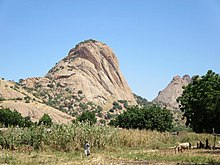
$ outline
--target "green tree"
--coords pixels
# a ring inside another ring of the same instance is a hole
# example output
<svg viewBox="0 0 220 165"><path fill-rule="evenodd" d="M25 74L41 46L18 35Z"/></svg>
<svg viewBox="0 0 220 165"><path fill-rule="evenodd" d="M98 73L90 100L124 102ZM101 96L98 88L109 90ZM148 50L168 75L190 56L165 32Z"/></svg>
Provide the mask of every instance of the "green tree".
<svg viewBox="0 0 220 165"><path fill-rule="evenodd" d="M185 125L189 125L195 132L207 132L211 133L213 127L218 132L220 132L220 98L220 76L212 71L210 70L209 70L206 75L202 76L203 77L195 76L194 76L191 83L185 87L182 96L177 99L177 101L181 104L180 108L183 112L187 120Z"/></svg>
<svg viewBox="0 0 220 165"><path fill-rule="evenodd" d="M30 116L27 116L23 118L23 126L25 127L29 127L33 125L33 121L32 123Z"/></svg>
<svg viewBox="0 0 220 165"><path fill-rule="evenodd" d="M124 128L131 129L129 128L138 129L144 129L148 130L148 129L160 131L162 132L168 130L172 129L172 122L173 118L171 112L165 109L163 109L157 106L149 106L140 108L137 106L131 106L133 107L129 107L128 110L123 112L123 113L116 117L116 119L110 121L110 125L118 126Z"/></svg>
<svg viewBox="0 0 220 165"><path fill-rule="evenodd" d="M21 127L28 127L32 125L33 124L30 119L30 118L27 117L23 118L20 113L16 111L12 111L8 108L2 109L0 109L0 123L5 125L6 127L11 126L17 126L17 125Z"/></svg>
<svg viewBox="0 0 220 165"><path fill-rule="evenodd" d="M91 126L92 125L94 124L98 121L97 120L95 116L95 113L91 112L87 110L88 111L84 111L81 115L77 117L77 121L84 122L89 122Z"/></svg>
<svg viewBox="0 0 220 165"><path fill-rule="evenodd" d="M53 124L51 117L47 114L44 114L39 121L38 125L39 124L40 125L41 124L45 125L50 126Z"/></svg>

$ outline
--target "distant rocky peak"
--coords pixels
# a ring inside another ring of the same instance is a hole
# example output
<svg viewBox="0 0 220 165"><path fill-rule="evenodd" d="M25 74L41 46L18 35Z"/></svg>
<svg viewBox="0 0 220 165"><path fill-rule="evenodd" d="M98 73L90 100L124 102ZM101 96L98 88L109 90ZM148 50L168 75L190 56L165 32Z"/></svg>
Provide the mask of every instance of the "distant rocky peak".
<svg viewBox="0 0 220 165"><path fill-rule="evenodd" d="M189 75L185 75L182 77L178 76L174 76L172 80L167 86L166 88L159 92L157 97L155 98L153 102L155 102L161 105L170 109L179 109L179 103L177 103L176 99L180 96L182 95L183 90L183 86L187 86L191 81L191 79Z"/></svg>
<svg viewBox="0 0 220 165"><path fill-rule="evenodd" d="M184 75L182 79L188 82L189 84L191 81L191 79L189 75L187 74L185 75Z"/></svg>

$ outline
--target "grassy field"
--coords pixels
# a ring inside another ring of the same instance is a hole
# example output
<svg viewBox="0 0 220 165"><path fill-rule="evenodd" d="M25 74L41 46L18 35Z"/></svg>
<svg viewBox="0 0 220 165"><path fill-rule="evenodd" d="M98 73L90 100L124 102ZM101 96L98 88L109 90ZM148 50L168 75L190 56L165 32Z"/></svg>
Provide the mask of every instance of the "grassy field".
<svg viewBox="0 0 220 165"><path fill-rule="evenodd" d="M160 133L155 131L133 130L126 130L107 127L90 126L86 124L81 125L54 125L49 130L43 126L31 128L19 129L12 128L7 130L8 131L1 132L1 136L7 139L7 143L11 146L15 146L17 150L4 149L0 151L0 164L32 165L45 164L49 164L53 165L57 164L89 164L94 165L98 164L102 165L115 164L176 164L220 164L220 150L212 150L194 149L175 154L173 147L179 142L189 142L195 146L200 140L204 143L206 138L208 138L211 146L213 143L213 136L209 134L198 134L185 132L181 132L178 136L172 134L168 132L164 133ZM90 142L91 146L91 156L87 157L84 156L83 145L86 140Z"/></svg>
<svg viewBox="0 0 220 165"><path fill-rule="evenodd" d="M29 154L16 151L9 151L5 150L0 152L0 164L28 165L36 165L43 164L48 165L71 164L81 165L88 164L94 165L98 164L102 165L113 164L179 164L220 164L220 151L194 150L190 150L189 152L185 152L180 154L173 154L173 150L169 149L152 150L148 149L144 150L145 149L128 149L127 147L125 152L123 149L119 149L112 151L99 151L93 152L90 157L85 157L82 152L77 152L45 151L34 151Z"/></svg>

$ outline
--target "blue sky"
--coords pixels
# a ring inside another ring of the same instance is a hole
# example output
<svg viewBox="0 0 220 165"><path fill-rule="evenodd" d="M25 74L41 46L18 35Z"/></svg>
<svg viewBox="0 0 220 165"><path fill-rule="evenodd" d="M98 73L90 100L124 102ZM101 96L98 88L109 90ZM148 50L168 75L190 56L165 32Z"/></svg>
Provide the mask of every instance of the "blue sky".
<svg viewBox="0 0 220 165"><path fill-rule="evenodd" d="M0 77L4 77L5 79L17 81L21 78L44 76L51 67L57 62L67 55L68 51L78 43L87 39L95 39L104 42L112 48L116 55L120 64L120 68L133 92L150 100L156 97L159 91L166 87L171 80L173 76L178 75L182 76L186 74L193 75L203 75L210 69L218 73L220 72L220 0L103 0L15 0L0 0Z"/></svg>

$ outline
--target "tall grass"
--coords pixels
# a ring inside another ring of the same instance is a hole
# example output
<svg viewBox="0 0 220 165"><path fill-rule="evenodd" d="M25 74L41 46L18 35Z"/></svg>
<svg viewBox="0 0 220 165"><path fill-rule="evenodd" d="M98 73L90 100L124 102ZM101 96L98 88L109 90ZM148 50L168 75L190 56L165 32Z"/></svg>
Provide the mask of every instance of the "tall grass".
<svg viewBox="0 0 220 165"><path fill-rule="evenodd" d="M194 145L201 140L203 143L207 137L211 144L213 139L212 135L204 134L198 134L185 132L181 132L179 136L175 136L170 134L169 132L161 133L155 131L137 130L132 130L120 129L104 126L92 126L86 123L83 124L79 124L59 125L54 124L49 128L43 125L30 127L31 128L10 128L6 131L0 133L0 144L4 146L13 146L17 147L27 145L34 147L36 149L45 150L49 149L59 151L77 151L82 150L84 145L85 141L89 141L92 150L102 149L109 150L126 147L135 148L158 149L171 147L176 145L177 142L190 142Z"/></svg>

